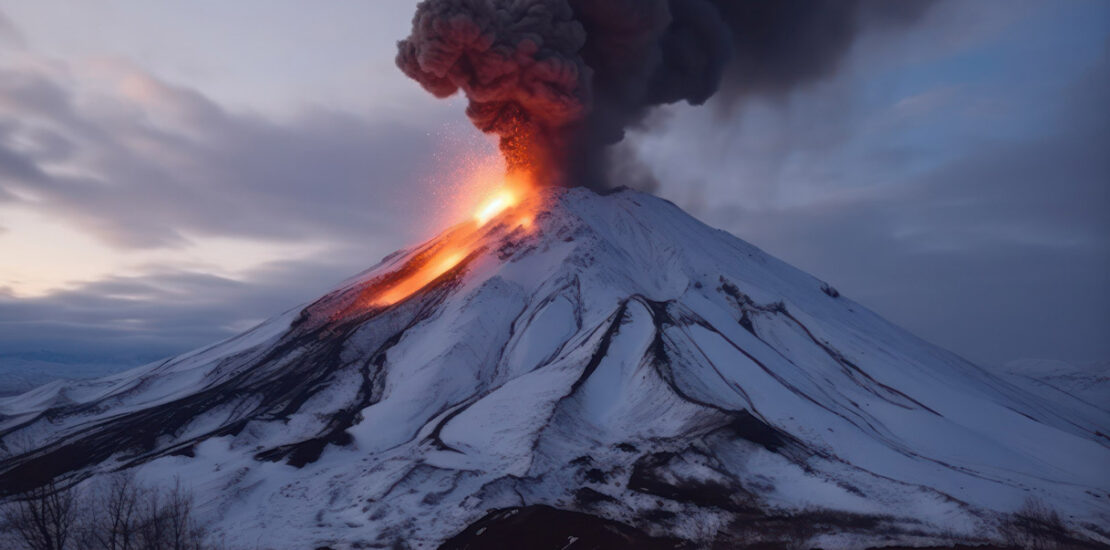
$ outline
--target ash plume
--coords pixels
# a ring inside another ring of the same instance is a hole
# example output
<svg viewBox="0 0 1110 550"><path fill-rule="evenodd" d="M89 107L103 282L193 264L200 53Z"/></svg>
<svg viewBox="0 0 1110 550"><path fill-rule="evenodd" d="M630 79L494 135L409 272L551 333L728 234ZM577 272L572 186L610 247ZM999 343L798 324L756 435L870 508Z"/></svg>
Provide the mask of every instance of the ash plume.
<svg viewBox="0 0 1110 550"><path fill-rule="evenodd" d="M397 66L437 97L447 97L461 90L470 101L466 112L478 129L498 135L510 170L528 170L542 183L604 188L610 161L607 147L622 140L627 129L639 124L652 107L684 101L697 106L717 94L730 104L752 95L777 96L835 73L846 52L863 29L881 25L906 25L923 15L933 0L882 1L872 0L423 0L417 7L411 35L398 44Z"/></svg>

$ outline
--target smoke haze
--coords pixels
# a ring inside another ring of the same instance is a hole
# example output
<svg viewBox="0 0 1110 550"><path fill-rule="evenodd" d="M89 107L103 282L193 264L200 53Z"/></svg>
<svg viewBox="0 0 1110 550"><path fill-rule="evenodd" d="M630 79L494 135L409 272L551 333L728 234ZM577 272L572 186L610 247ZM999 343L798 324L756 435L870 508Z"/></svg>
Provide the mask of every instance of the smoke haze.
<svg viewBox="0 0 1110 550"><path fill-rule="evenodd" d="M608 146L622 141L626 129L642 121L652 107L684 101L697 106L719 93L727 104L755 94L778 95L833 74L859 32L869 26L910 24L927 10L932 1L883 2L879 0L606 0L425 0L417 6L412 34L398 44L397 65L436 97L447 97L461 90L469 100L467 115L481 131L498 135L510 170L528 170L542 183L605 188L611 161Z"/></svg>

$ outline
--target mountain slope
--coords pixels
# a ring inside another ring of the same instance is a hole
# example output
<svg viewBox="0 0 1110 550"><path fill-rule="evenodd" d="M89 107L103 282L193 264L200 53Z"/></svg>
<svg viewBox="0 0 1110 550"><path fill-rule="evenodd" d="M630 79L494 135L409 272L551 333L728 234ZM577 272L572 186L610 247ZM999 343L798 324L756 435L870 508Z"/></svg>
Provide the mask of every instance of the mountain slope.
<svg viewBox="0 0 1110 550"><path fill-rule="evenodd" d="M0 402L0 435L10 456L0 463L0 491L13 493L58 475L79 476L132 467L142 478L160 483L176 475L204 496L203 510L221 523L230 542L249 547L297 548L389 545L436 546L494 510L544 505L616 520L649 534L705 543L737 535L745 522L834 510L844 519L840 535L822 534L825 547L942 533L990 538L1006 515L1032 496L1057 509L1076 532L1105 538L1110 518L1110 413L1094 408L1073 415L897 328L816 280L730 235L703 225L666 201L627 190L606 195L576 189L543 191L482 227L464 259L412 295L386 306L377 297L402 278L418 273L457 228L412 250L400 251L312 304L277 317L241 336L191 354L95 381L52 384ZM513 221L521 209L535 215L527 227Z"/></svg>
<svg viewBox="0 0 1110 550"><path fill-rule="evenodd" d="M1040 394L1045 398L1061 404L1068 404L1076 409L1074 414L1081 414L1092 409L1100 409L1104 412L1110 412L1110 365L1109 361L1074 364L1050 360L1025 359L1010 362L992 369L1003 377L1033 393Z"/></svg>

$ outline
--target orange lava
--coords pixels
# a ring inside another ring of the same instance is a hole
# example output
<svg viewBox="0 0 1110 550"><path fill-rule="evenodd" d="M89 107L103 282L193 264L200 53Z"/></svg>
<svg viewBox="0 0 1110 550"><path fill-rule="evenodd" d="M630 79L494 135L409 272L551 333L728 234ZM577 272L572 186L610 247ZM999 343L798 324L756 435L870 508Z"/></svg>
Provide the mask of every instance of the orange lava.
<svg viewBox="0 0 1110 550"><path fill-rule="evenodd" d="M371 305L382 307L391 305L411 295L436 279L454 267L465 258L466 254L459 250L445 250L436 254L426 263L420 267L413 273L397 282L377 295Z"/></svg>
<svg viewBox="0 0 1110 550"><path fill-rule="evenodd" d="M519 205L533 187L525 177L505 177L501 185L480 203L473 215L472 220L443 235L440 242L433 243L430 250L411 259L395 275L405 274L395 280L387 276L388 282L373 289L374 293L369 299L359 300L373 307L386 307L401 301L430 284L455 267L473 253L479 245L482 234L481 229L500 214ZM528 229L533 225L533 215L529 212L519 212L507 221L511 230L520 227Z"/></svg>
<svg viewBox="0 0 1110 550"><path fill-rule="evenodd" d="M513 192L508 189L502 189L496 193L493 197L485 202L478 210L475 215L475 219L480 226L485 224L491 219L508 207L515 205L518 199Z"/></svg>

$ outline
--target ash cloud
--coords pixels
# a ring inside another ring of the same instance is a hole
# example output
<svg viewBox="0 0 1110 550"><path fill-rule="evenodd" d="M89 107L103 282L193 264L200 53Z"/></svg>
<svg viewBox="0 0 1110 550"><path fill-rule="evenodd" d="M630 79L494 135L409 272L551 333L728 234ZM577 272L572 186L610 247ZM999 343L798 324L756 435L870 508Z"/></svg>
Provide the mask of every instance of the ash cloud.
<svg viewBox="0 0 1110 550"><path fill-rule="evenodd" d="M441 99L462 91L470 102L466 113L480 130L498 135L510 170L529 170L543 183L605 188L610 162L608 147L622 140L626 129L639 124L653 107L684 101L698 106L717 94L729 105L752 95L778 96L835 73L855 38L867 28L912 24L934 3L930 0L887 2L876 0L553 0L423 0L417 7L411 36L398 43L397 66Z"/></svg>

